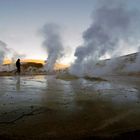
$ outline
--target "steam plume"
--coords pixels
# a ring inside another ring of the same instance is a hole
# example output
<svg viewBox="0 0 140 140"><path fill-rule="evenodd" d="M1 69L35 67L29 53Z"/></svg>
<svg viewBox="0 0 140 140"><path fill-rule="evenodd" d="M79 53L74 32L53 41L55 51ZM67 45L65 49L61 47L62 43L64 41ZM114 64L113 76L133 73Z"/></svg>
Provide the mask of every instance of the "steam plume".
<svg viewBox="0 0 140 140"><path fill-rule="evenodd" d="M140 46L139 49L135 62L131 64L128 64L126 67L127 72L140 72Z"/></svg>
<svg viewBox="0 0 140 140"><path fill-rule="evenodd" d="M21 59L25 58L27 56L25 54L21 54L12 49L10 49L11 53L12 53L11 62L13 64L15 64L16 60L20 58Z"/></svg>
<svg viewBox="0 0 140 140"><path fill-rule="evenodd" d="M3 64L4 56L5 58L6 53L8 50L6 43L2 41L0 41L0 64Z"/></svg>
<svg viewBox="0 0 140 140"><path fill-rule="evenodd" d="M43 43L43 45L48 54L48 56L46 68L47 71L52 71L57 60L58 60L63 56L63 52L64 48L61 40L60 31L60 27L58 25L54 24L45 24L42 30L42 33L45 39Z"/></svg>
<svg viewBox="0 0 140 140"><path fill-rule="evenodd" d="M140 23L139 17L136 10L131 10L127 8L126 9L125 3L121 4L119 1L115 1L114 0L110 1L102 1L103 3L98 5L99 6L93 14L93 20L91 24L87 30L83 32L83 37L84 43L76 49L75 54L76 58L77 58L75 62L72 66L70 70L71 73L76 75L79 76L89 75L93 75L94 73L95 64L99 61L100 57L105 55L107 53L112 57L119 56L119 52L123 51L123 46L120 46L122 42L126 42L130 45L138 45L139 39L138 23Z"/></svg>

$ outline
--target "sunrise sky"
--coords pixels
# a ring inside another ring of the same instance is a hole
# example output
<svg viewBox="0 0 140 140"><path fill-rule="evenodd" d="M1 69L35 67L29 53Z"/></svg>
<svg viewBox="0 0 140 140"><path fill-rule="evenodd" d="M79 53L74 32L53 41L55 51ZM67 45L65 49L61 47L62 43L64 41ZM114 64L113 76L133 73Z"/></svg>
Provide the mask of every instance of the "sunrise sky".
<svg viewBox="0 0 140 140"><path fill-rule="evenodd" d="M73 58L73 53L75 48L82 43L82 32L90 25L91 21L91 15L96 6L98 0L0 0L0 39L7 44L7 47L11 48L17 51L18 53L25 54L27 59L46 59L47 57L46 51L43 49L42 44L43 38L40 34L39 31L45 23L53 22L61 25L63 34L62 35L63 40L65 45L67 49L66 50L68 53L64 61L70 62ZM135 8L140 9L139 5L140 1L138 0L127 0L128 8Z"/></svg>

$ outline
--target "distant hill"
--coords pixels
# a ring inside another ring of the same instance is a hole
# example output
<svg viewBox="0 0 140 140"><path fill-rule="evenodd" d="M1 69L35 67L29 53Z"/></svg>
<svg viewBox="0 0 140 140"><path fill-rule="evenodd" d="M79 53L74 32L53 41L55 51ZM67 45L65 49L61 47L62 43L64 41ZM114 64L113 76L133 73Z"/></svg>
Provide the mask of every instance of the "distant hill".
<svg viewBox="0 0 140 140"><path fill-rule="evenodd" d="M46 62L44 60L34 59L24 59L20 61L24 63L25 62L29 62L40 63L44 64ZM12 63L11 60L7 59L5 59L3 63L4 64L11 64Z"/></svg>
<svg viewBox="0 0 140 140"><path fill-rule="evenodd" d="M96 66L97 68L96 72L98 70L102 73L106 72L104 73L107 74L105 73L110 74L133 74L137 75L136 74L140 75L140 62L137 61L140 61L136 59L139 58L140 54L138 53L135 53L126 55L118 57L117 57L110 59L103 60L98 62Z"/></svg>

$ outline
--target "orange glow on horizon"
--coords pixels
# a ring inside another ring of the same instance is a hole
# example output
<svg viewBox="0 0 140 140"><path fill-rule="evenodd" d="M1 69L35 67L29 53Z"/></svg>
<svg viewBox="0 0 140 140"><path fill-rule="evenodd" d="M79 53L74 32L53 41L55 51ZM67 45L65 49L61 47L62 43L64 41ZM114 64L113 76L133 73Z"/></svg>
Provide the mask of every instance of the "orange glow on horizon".
<svg viewBox="0 0 140 140"><path fill-rule="evenodd" d="M45 60L33 59L24 59L20 61L22 62L20 63L24 62L23 63L33 62L34 63L38 63L45 64ZM64 69L69 67L69 65L67 65L56 63L54 69L57 69L55 70L60 69ZM4 64L10 64L13 62L11 60L7 59L5 59L3 63Z"/></svg>
<svg viewBox="0 0 140 140"><path fill-rule="evenodd" d="M21 60L21 62L29 62L40 63L45 64L45 60L32 59L23 59L25 60ZM4 64L8 64L12 63L12 61L8 59L5 59L3 63Z"/></svg>

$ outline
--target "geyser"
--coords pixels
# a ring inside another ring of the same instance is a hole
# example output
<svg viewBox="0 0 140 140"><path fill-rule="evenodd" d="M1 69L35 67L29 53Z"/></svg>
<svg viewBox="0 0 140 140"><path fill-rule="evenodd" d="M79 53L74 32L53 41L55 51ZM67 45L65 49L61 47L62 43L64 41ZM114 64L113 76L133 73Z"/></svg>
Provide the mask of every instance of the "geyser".
<svg viewBox="0 0 140 140"><path fill-rule="evenodd" d="M45 39L43 43L43 47L44 47L48 54L47 63L45 67L46 71L50 71L49 72L53 71L54 66L57 60L59 60L63 55L64 48L62 42L60 33L60 29L59 25L52 23L48 23L50 24L45 24L41 31L42 35L43 33L44 39Z"/></svg>
<svg viewBox="0 0 140 140"><path fill-rule="evenodd" d="M8 50L7 45L6 43L0 40L0 64L3 64L4 58Z"/></svg>
<svg viewBox="0 0 140 140"><path fill-rule="evenodd" d="M91 24L88 29L83 32L83 44L77 48L74 55L75 55L76 59L74 63L71 67L70 69L70 73L79 76L90 76L95 75L97 70L95 70L96 64L100 59L100 58L106 54L109 54L112 58L120 55L120 51L122 55L123 48L123 44L127 42L130 46L138 46L139 42L140 34L139 27L138 27L140 22L139 15L137 10L130 10L126 5L126 3L121 3L118 1L111 0L107 1L101 1L104 3L99 3L99 5L97 9L93 12L92 20L93 20ZM112 69L112 62L114 66L118 64L116 63L118 62L110 61L108 66L106 66L106 68L101 70L100 73L104 73L106 69L107 70Z"/></svg>

